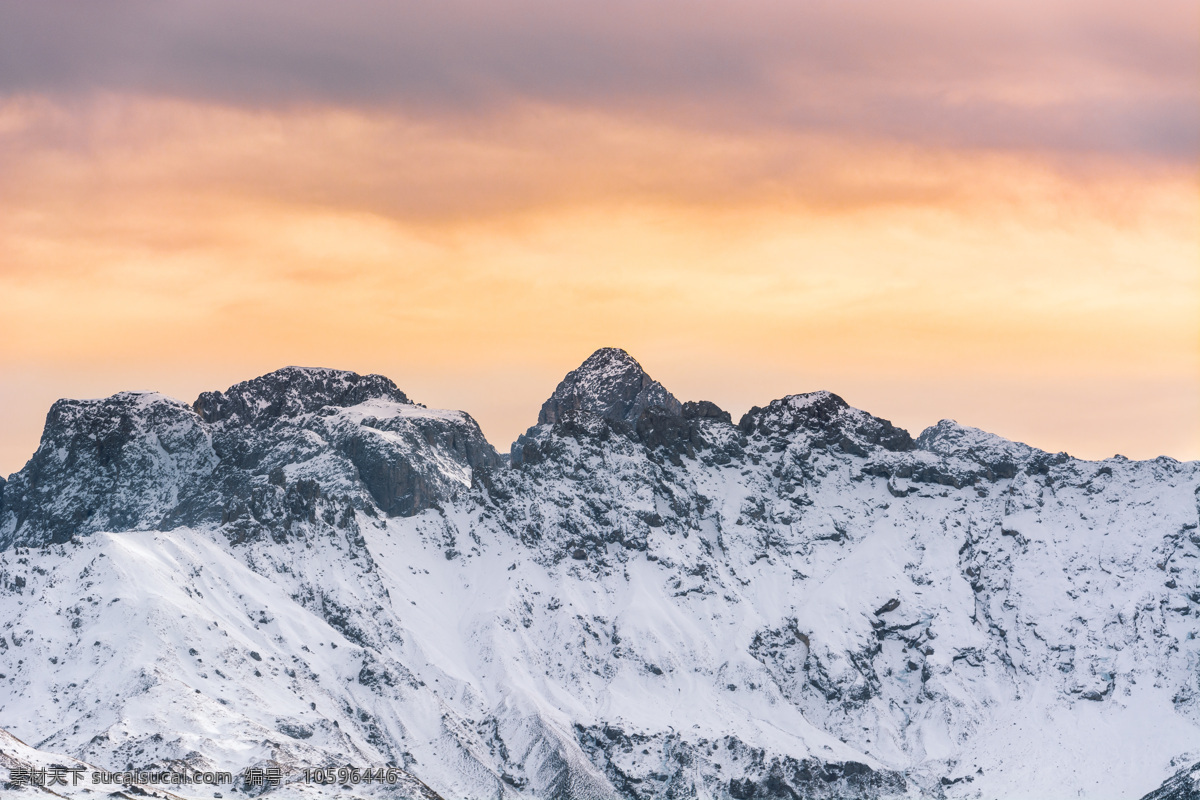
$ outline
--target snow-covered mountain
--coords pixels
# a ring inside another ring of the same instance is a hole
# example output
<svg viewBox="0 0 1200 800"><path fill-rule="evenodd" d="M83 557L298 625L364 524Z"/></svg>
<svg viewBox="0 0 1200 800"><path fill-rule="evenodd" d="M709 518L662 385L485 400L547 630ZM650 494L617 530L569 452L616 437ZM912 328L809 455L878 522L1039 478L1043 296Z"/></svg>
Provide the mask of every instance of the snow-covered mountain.
<svg viewBox="0 0 1200 800"><path fill-rule="evenodd" d="M56 402L32 460L0 486L0 729L0 765L23 757L12 743L112 770L281 768L291 782L272 796L360 796L304 783L301 769L329 764L401 768L412 779L353 790L367 796L474 798L1092 798L1193 798L1200 751L1200 464L1170 460L1089 462L1043 452L946 420L913 437L827 392L793 395L750 410L737 424L712 402L679 402L622 350L601 349L566 377L507 455L497 454L468 414L416 405L386 377L290 367L184 404L161 395L124 393L102 400ZM212 788L167 787L182 797L215 797ZM241 784L223 789L226 798L260 791ZM0 784L4 798L33 791Z"/></svg>

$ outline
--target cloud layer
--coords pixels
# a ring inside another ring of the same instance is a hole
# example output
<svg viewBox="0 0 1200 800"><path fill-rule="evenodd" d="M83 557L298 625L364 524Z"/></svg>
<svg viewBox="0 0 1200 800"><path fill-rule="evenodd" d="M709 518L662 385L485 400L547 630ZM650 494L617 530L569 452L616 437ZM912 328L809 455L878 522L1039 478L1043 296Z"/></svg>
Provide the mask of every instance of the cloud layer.
<svg viewBox="0 0 1200 800"><path fill-rule="evenodd" d="M1159 158L1195 159L1200 138L1196 33L1200 10L1188 0L1156 0L1152 8L1107 0L951 2L947 0L820 2L677 0L566 3L549 0L417 2L281 0L247 3L230 0L117 0L47 4L5 0L0 7L0 93L19 94L112 92L155 95L248 107L314 105L360 108L389 106L442 115L482 116L517 103L596 109L715 130L768 128L811 133L843 132L937 145L1136 154Z"/></svg>
<svg viewBox="0 0 1200 800"><path fill-rule="evenodd" d="M1115 2L716 2L345 2L0 2L0 400L0 471L16 470L34 447L44 410L55 397L154 387L188 397L291 362L385 372L423 402L469 408L501 447L521 430L560 376L599 345L627 346L684 397L711 397L738 412L787 393L826 387L916 430L945 416L1079 455L1200 456L1200 200L1195 187L1200 144L1200 6L1165 0L1148 9Z"/></svg>

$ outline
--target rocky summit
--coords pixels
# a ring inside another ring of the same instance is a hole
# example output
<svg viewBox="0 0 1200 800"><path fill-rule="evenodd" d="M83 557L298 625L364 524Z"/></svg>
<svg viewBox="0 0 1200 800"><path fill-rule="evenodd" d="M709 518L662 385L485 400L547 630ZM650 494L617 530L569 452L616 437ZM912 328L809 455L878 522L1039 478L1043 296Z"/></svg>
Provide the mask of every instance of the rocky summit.
<svg viewBox="0 0 1200 800"><path fill-rule="evenodd" d="M50 409L40 445L24 468L0 484L0 728L0 769L229 770L233 786L118 786L115 796L205 797L620 798L1193 798L1200 772L1200 464L1170 460L1091 462L1041 451L946 419L915 437L825 391L797 394L753 408L738 421L709 401L680 402L622 349L600 349L557 385L529 430L501 456L467 413L421 407L385 377L290 367L184 403L156 394L123 393L103 400L61 400ZM395 782L314 784L304 770L334 765L392 769ZM277 769L279 788L248 781L245 769ZM2 797L42 796L10 778ZM56 789L66 796L99 796L83 785Z"/></svg>
<svg viewBox="0 0 1200 800"><path fill-rule="evenodd" d="M660 409L670 414L679 415L682 405L660 383L651 379L636 360L623 350L612 348L605 348L595 352L578 368L567 375L542 407L538 417L538 425L557 423L571 415L582 412L616 422L624 422L633 426L649 409Z"/></svg>

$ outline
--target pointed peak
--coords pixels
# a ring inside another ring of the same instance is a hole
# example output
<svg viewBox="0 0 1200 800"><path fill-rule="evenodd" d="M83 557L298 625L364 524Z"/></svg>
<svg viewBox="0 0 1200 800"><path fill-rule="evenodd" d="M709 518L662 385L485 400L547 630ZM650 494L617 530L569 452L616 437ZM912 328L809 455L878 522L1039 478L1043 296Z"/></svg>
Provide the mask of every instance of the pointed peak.
<svg viewBox="0 0 1200 800"><path fill-rule="evenodd" d="M622 348L604 347L596 350L583 362L577 371L593 369L601 369L614 367L621 368L634 368L638 370L642 370L641 366L634 357Z"/></svg>
<svg viewBox="0 0 1200 800"><path fill-rule="evenodd" d="M607 347L596 350L575 369L566 376L563 382L572 381L577 385L592 385L596 386L626 380L650 380L638 361L623 349Z"/></svg>
<svg viewBox="0 0 1200 800"><path fill-rule="evenodd" d="M591 413L612 420L634 424L646 408L658 407L674 414L681 414L681 403L659 383L653 380L629 353L619 348L603 348L594 352L576 369L567 374L540 410L538 424L559 422L564 414L581 411Z"/></svg>
<svg viewBox="0 0 1200 800"><path fill-rule="evenodd" d="M360 375L354 372L334 369L290 366L232 386L224 392L204 392L193 404L194 410L207 422L236 421L244 424L266 419L294 416L315 411L326 406L349 407L371 399L384 399L405 404L412 402L391 380L381 375Z"/></svg>

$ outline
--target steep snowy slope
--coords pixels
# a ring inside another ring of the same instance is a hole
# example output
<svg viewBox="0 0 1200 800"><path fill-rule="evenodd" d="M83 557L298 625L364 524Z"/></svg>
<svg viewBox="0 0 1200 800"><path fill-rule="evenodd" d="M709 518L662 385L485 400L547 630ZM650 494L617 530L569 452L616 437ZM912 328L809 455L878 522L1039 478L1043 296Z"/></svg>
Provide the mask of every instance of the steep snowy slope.
<svg viewBox="0 0 1200 800"><path fill-rule="evenodd" d="M1170 460L1079 462L945 421L914 438L826 392L791 396L751 410L737 425L712 403L680 403L621 350L601 350L563 380L507 460L495 454L467 414L423 409L381 376L289 368L183 405L153 394L56 403L38 452L0 497L0 725L37 747L112 769L153 765L238 772L248 765L281 765L299 793L304 765L400 766L447 798L1031 797L1139 798L1200 756L1198 464Z"/></svg>

